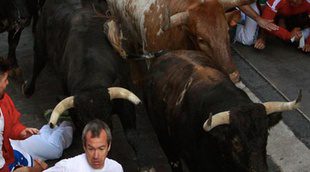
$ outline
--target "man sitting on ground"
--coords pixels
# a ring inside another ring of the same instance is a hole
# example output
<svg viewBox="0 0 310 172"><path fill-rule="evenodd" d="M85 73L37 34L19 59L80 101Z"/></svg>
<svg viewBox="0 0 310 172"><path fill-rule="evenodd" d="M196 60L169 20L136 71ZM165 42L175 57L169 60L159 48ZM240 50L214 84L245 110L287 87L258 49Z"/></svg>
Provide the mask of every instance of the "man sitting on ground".
<svg viewBox="0 0 310 172"><path fill-rule="evenodd" d="M54 128L50 128L48 124L44 125L40 130L38 135L34 135L25 140L11 140L11 144L13 148L14 152L14 162L11 164L9 166L10 171L19 172L40 172L44 170L49 166L43 161L57 159L61 157L63 153L63 150L67 148L71 145L73 137L73 124L70 118L63 114L61 119L62 121L59 126ZM46 111L44 115L45 115L48 120L52 111Z"/></svg>

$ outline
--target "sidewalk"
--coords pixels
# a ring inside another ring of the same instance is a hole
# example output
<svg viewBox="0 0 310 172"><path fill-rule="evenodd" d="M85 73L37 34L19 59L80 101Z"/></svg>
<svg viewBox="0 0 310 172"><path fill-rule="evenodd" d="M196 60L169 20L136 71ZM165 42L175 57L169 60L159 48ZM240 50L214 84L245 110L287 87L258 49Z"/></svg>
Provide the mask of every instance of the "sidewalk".
<svg viewBox="0 0 310 172"><path fill-rule="evenodd" d="M310 77L309 73L310 58L310 54L305 54L279 41L274 41L271 46L270 42L267 48L262 51L256 50L253 48L236 43L232 45L233 49L233 55L235 63L240 71L242 80L250 89L262 102L269 101L287 101L286 97L290 100L296 99L299 88L303 90L302 106L300 109L302 113L295 111L282 113L283 118L283 122L281 122L270 130L270 134L268 140L267 153L279 169L274 169L272 165L269 171L296 172L306 172L310 171L310 152L309 148L310 144L310 123L308 119L309 115L310 94Z"/></svg>
<svg viewBox="0 0 310 172"><path fill-rule="evenodd" d="M257 50L251 47L236 43L233 44L233 48L244 58L248 61L255 66L256 69L260 72L276 87L287 97L291 100L295 97L299 89L302 89L303 93L303 98L301 110L305 113L308 119L310 119L310 106L305 103L310 102L310 53L307 54L296 48L276 39L273 39L268 41L264 50Z"/></svg>

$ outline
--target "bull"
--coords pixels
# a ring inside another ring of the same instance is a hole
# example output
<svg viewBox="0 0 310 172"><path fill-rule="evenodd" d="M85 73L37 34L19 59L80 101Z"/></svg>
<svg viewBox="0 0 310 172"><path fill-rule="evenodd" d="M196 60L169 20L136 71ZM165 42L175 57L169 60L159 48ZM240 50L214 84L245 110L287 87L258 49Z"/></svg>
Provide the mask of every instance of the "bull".
<svg viewBox="0 0 310 172"><path fill-rule="evenodd" d="M181 50L168 53L157 58L151 66L148 76L148 83L144 90L148 113L161 145L169 160L174 171L182 171L182 162L187 166L189 170L194 172L201 171L214 171L263 172L267 172L266 148L269 128L278 123L281 118L281 112L296 109L299 105L301 95L295 101L289 102L275 102L253 103L244 91L235 86L226 74L220 71L214 63L212 58L201 52Z"/></svg>
<svg viewBox="0 0 310 172"><path fill-rule="evenodd" d="M91 1L69 0L53 1L55 0L46 0L42 10L35 35L34 46L34 60L33 71L31 80L23 85L23 93L29 97L34 93L36 80L48 61L52 64L63 83L64 91L68 97L64 99L58 104L53 112L49 122L51 127L55 126L59 117L65 110L73 107L74 113L70 113L72 119L78 129L83 127L86 123L93 119L97 118L107 122L111 127L111 115L115 113L119 115L122 124L129 143L132 145L135 151L140 151L136 146L137 140L135 108L133 104L138 104L140 101L138 97L127 89L131 88L128 66L124 60L115 52L106 37L103 26L107 19L99 14L105 14L107 7L105 1ZM131 103L124 101L128 99Z"/></svg>
<svg viewBox="0 0 310 172"><path fill-rule="evenodd" d="M231 79L235 82L239 81L239 73L231 57L231 53L229 40L228 27L225 15L225 9L249 3L248 0L239 0L233 1L219 0L155 0L148 1L116 0L107 0L113 17L116 19L116 26L120 25L119 29L124 37L121 41L124 50L128 54L141 54L156 52L163 50L191 49L197 49L213 55L211 56L223 72L230 74ZM138 71L136 78L138 83L142 76L138 74L142 71ZM138 68L143 71L143 67L138 65ZM138 63L134 63L135 69Z"/></svg>
<svg viewBox="0 0 310 172"><path fill-rule="evenodd" d="M0 33L7 31L8 33L8 39L9 49L7 57L13 68L16 69L15 72L20 73L21 70L18 67L16 56L16 49L22 32L24 28L30 25L32 18L33 22L32 29L34 33L35 29L35 26L37 22L39 14L39 1L33 0L0 0Z"/></svg>

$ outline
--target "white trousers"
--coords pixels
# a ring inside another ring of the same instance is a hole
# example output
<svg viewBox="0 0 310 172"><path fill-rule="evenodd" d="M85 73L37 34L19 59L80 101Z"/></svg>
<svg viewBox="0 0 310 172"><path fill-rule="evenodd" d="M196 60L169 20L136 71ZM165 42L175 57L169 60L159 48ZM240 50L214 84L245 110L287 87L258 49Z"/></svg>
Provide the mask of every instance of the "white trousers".
<svg viewBox="0 0 310 172"><path fill-rule="evenodd" d="M253 45L255 40L256 40L258 34L258 30L259 28L257 23L253 19L241 12L241 17L243 21L244 19L244 24L238 24L236 29L235 40L236 41L245 45ZM260 15L259 9L257 7L256 2L255 2L250 5L251 7L255 11Z"/></svg>
<svg viewBox="0 0 310 172"><path fill-rule="evenodd" d="M64 149L68 148L71 145L73 136L73 125L72 123L67 121L63 121L59 126L52 129L48 126L50 125L45 125L40 129L40 133L38 135L34 135L25 140L12 140L11 142L14 149L14 145L18 146L33 157L33 159L37 159L46 160L57 159L61 157Z"/></svg>

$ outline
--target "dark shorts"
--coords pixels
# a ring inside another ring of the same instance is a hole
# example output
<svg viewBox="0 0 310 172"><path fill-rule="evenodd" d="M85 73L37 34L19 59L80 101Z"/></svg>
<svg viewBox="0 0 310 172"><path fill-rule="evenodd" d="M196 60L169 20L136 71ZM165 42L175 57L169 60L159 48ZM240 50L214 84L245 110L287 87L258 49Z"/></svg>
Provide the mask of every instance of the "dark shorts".
<svg viewBox="0 0 310 172"><path fill-rule="evenodd" d="M17 168L22 166L26 166L33 167L33 160L31 156L31 159L30 161L32 162L28 162L27 158L24 157L23 154L22 155L19 151L15 150L14 151L14 162L9 165L9 170L12 171Z"/></svg>

